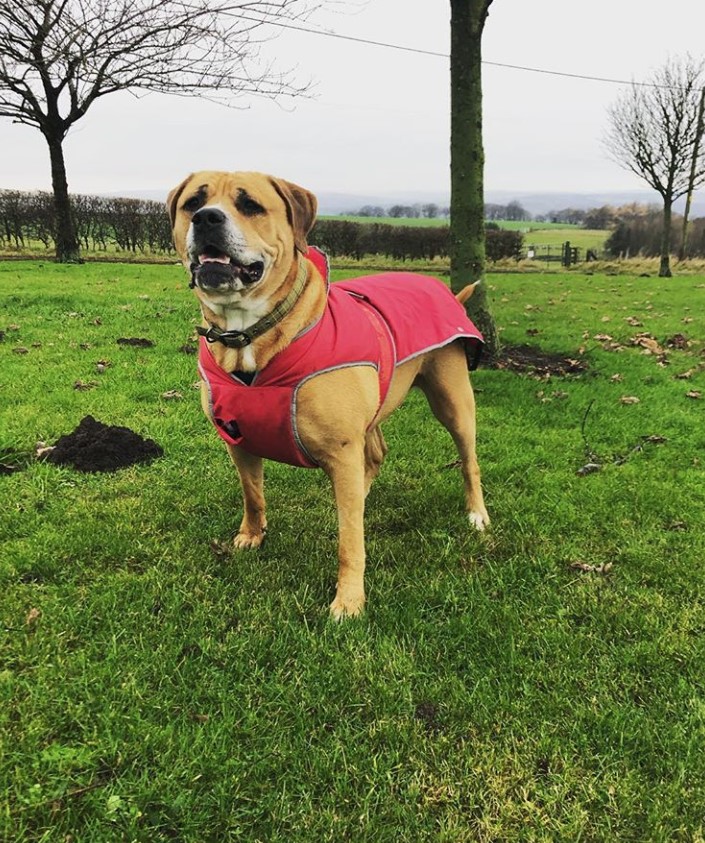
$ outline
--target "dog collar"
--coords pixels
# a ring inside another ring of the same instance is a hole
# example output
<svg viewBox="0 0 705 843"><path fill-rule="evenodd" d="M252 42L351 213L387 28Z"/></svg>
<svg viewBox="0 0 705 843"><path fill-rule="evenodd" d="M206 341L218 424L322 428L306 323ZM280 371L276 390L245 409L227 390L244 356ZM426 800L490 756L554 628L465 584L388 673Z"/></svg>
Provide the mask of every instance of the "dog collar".
<svg viewBox="0 0 705 843"><path fill-rule="evenodd" d="M196 332L210 343L219 342L229 348L243 348L251 344L253 340L267 332L286 316L291 310L301 294L306 284L307 276L307 267L305 262L301 259L296 280L290 292L273 310L245 331L233 330L224 330L210 323L208 329L198 325Z"/></svg>

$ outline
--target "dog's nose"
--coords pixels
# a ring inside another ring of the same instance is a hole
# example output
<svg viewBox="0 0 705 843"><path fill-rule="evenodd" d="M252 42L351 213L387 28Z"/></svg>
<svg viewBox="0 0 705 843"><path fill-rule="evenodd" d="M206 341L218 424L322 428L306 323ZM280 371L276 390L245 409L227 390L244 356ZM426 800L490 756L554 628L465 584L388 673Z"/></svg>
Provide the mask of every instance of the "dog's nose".
<svg viewBox="0 0 705 843"><path fill-rule="evenodd" d="M221 210L214 207L204 207L197 211L192 218L192 225L197 229L203 232L207 231L211 231L220 227L226 222L226 214Z"/></svg>

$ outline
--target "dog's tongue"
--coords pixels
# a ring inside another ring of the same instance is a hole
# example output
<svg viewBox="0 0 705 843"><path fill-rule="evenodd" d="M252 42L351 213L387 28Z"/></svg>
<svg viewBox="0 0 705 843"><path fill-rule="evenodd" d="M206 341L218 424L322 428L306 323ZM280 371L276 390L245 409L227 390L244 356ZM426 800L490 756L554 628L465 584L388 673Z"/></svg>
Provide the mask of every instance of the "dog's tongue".
<svg viewBox="0 0 705 843"><path fill-rule="evenodd" d="M213 262L223 264L229 264L231 261L230 257L222 253L215 255L205 253L201 253L198 258L199 264L202 265L205 263L211 263Z"/></svg>

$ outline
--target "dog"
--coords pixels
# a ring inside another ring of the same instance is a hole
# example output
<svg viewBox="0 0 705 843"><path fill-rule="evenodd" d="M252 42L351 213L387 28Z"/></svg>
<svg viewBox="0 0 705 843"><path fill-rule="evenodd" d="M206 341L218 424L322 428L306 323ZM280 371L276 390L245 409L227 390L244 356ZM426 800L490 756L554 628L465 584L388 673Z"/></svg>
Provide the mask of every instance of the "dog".
<svg viewBox="0 0 705 843"><path fill-rule="evenodd" d="M338 580L330 611L335 620L359 615L365 604L365 554L363 518L366 496L388 450L380 427L414 385L423 391L435 416L450 432L459 453L470 527L482 531L488 524L476 454L475 401L467 370L475 365L482 337L466 316L463 304L475 289L471 284L455 297L440 280L409 273L389 273L328 285L326 257L308 245L307 237L315 221L318 203L313 193L287 180L259 173L202 171L187 176L167 198L175 247L188 273L201 310L200 343L201 400L204 412L215 425L238 472L243 496L243 517L233 545L237 550L261 546L267 527L263 486L263 458L323 469L331 481L338 517Z"/></svg>

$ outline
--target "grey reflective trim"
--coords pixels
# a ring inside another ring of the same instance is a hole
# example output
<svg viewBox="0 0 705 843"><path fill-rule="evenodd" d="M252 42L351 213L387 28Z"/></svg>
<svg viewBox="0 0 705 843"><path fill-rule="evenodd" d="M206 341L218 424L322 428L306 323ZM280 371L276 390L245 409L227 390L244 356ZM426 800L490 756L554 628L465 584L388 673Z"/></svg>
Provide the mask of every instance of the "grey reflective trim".
<svg viewBox="0 0 705 843"><path fill-rule="evenodd" d="M321 316L309 325L304 328L293 338L292 343L296 341L302 337L319 324L323 316Z"/></svg>
<svg viewBox="0 0 705 843"><path fill-rule="evenodd" d="M212 390L210 383L206 374L199 360L198 365L199 372L202 380L205 384L207 389L208 395L208 403L211 422L215 423L214 409L213 405Z"/></svg>
<svg viewBox="0 0 705 843"><path fill-rule="evenodd" d="M299 434L296 422L296 413L298 392L302 385L312 378L325 373L342 369L360 366L368 366L378 371L378 365L371 361L358 361L353 363L345 363L319 370L306 376L296 387L293 392L290 410L290 418L293 436L298 448L310 463L315 466L319 465L304 446Z"/></svg>
<svg viewBox="0 0 705 843"><path fill-rule="evenodd" d="M400 360L395 364L398 366L423 354L446 346L458 339L472 339L479 342L481 341L477 336L465 333L459 333L443 340L443 341L435 345L427 346Z"/></svg>

